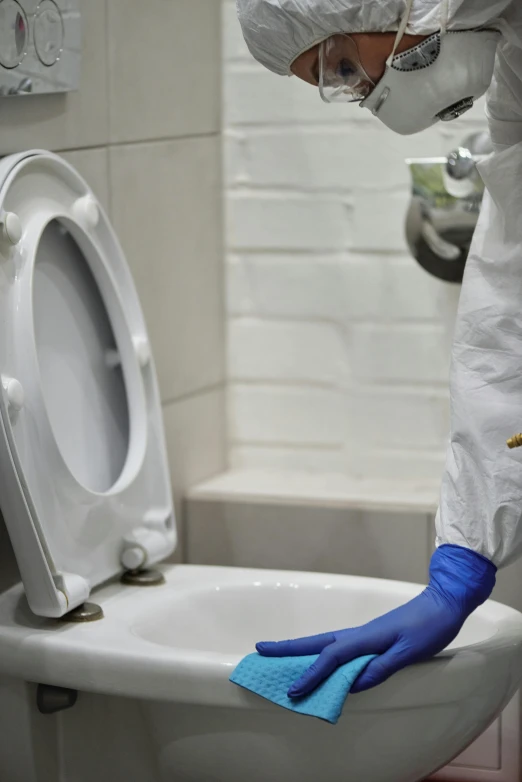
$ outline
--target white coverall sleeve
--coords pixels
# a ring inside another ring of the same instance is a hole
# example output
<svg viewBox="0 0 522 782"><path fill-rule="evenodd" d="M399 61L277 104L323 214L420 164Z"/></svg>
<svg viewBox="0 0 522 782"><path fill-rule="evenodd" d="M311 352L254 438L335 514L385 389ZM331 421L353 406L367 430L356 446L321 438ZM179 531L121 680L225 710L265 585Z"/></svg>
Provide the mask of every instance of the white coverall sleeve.
<svg viewBox="0 0 522 782"><path fill-rule="evenodd" d="M451 433L436 523L438 544L449 543L472 549L502 567L522 555L522 449L509 450L505 440L522 429L522 50L505 45L498 59L487 110L495 153L478 166L487 190L467 263L460 301L453 347L450 389L451 409Z"/></svg>

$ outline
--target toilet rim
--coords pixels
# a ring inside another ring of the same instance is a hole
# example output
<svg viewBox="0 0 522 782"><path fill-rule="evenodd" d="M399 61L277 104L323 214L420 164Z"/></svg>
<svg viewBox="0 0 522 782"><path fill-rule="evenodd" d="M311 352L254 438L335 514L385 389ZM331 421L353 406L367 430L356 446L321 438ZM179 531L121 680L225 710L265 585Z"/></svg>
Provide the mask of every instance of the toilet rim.
<svg viewBox="0 0 522 782"><path fill-rule="evenodd" d="M105 618L99 622L82 625L63 624L33 617L27 609L21 586L15 587L0 597L0 673L30 681L103 694L192 704L261 709L270 708L270 704L230 684L228 679L242 655L165 646L138 636L133 631L133 623L144 616L151 608L169 600L174 589L178 600L213 583L247 583L253 579L298 578L309 584L320 584L325 578L349 585L375 580L351 577L184 565L163 567L167 586L143 589L123 587L116 583L103 588L93 597L104 608ZM487 665L489 688L497 675L500 693L505 687L505 669L520 655L522 648L522 618L514 610L491 602L486 611L497 613L496 634L484 641L446 652L436 658L401 672L377 689L349 700L348 708L359 710L390 709L442 704L475 692L482 683Z"/></svg>

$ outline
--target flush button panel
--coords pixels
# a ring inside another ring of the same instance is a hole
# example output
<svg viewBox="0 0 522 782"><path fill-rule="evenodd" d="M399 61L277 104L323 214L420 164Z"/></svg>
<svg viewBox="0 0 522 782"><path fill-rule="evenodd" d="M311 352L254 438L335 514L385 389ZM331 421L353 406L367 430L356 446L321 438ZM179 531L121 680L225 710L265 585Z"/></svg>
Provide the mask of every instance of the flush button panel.
<svg viewBox="0 0 522 782"><path fill-rule="evenodd" d="M16 97L38 94L67 92L78 88L80 75L81 35L80 0L0 0L0 97Z"/></svg>

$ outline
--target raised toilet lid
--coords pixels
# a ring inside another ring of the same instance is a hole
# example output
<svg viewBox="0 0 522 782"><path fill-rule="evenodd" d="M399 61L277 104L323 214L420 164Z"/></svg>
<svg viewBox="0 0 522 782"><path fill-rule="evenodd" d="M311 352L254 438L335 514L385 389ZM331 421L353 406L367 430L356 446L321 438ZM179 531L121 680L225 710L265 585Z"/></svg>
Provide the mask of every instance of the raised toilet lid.
<svg viewBox="0 0 522 782"><path fill-rule="evenodd" d="M42 151L32 151L0 160L0 504L17 558L30 607L37 614L56 618L85 602L93 587L128 569L146 567L166 557L176 546L176 533L157 381L144 320L130 271L114 231L90 188L72 167L56 155Z"/></svg>

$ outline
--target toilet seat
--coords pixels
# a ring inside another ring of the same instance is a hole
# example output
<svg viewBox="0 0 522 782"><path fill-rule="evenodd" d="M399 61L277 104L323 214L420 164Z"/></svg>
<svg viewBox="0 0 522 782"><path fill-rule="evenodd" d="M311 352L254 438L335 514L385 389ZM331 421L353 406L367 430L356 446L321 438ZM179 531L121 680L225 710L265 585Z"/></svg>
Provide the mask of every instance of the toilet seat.
<svg viewBox="0 0 522 782"><path fill-rule="evenodd" d="M59 617L85 602L93 588L125 570L151 565L166 557L176 546L176 533L158 387L144 319L128 266L111 225L88 185L70 165L52 153L35 150L0 160L0 488L2 508L32 612L42 616Z"/></svg>

